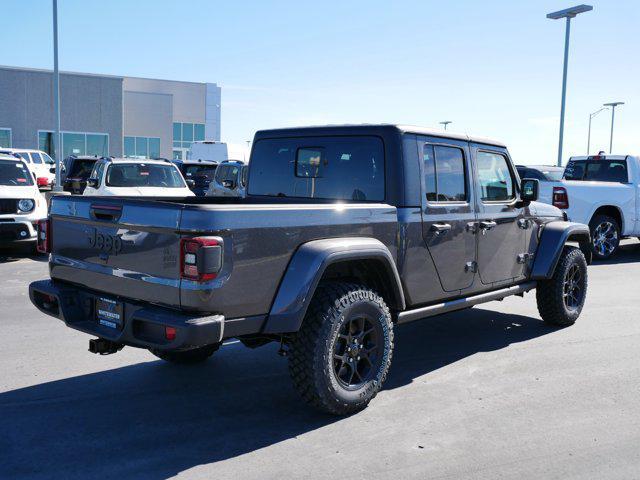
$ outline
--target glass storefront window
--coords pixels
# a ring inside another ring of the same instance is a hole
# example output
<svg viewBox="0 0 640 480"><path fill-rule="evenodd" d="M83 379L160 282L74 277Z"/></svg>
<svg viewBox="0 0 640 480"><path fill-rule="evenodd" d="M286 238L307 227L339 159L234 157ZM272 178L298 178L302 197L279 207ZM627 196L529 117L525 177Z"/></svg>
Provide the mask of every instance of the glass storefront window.
<svg viewBox="0 0 640 480"><path fill-rule="evenodd" d="M95 155L100 157L107 156L108 152L108 136L100 134L86 134L86 155Z"/></svg>
<svg viewBox="0 0 640 480"><path fill-rule="evenodd" d="M86 139L86 135L81 133L63 133L62 136L63 154L63 158L73 155L86 155L86 147L85 143Z"/></svg>
<svg viewBox="0 0 640 480"><path fill-rule="evenodd" d="M50 155L55 155L53 141L53 132L47 132L39 131L38 134L38 141L39 147L38 145L39 150L46 152Z"/></svg>
<svg viewBox="0 0 640 480"><path fill-rule="evenodd" d="M124 156L127 157L131 157L135 156L135 137L131 137L125 136L124 139Z"/></svg>
<svg viewBox="0 0 640 480"><path fill-rule="evenodd" d="M194 140L197 141L203 141L205 133L204 124L194 124Z"/></svg>
<svg viewBox="0 0 640 480"><path fill-rule="evenodd" d="M158 138L149 138L148 141L148 152L149 158L160 158L160 139Z"/></svg>
<svg viewBox="0 0 640 480"><path fill-rule="evenodd" d="M135 137L136 151L136 156L148 158L148 152L147 137Z"/></svg>
<svg viewBox="0 0 640 480"><path fill-rule="evenodd" d="M182 136L183 142L189 142L193 141L193 124L191 123L183 123Z"/></svg>
<svg viewBox="0 0 640 480"><path fill-rule="evenodd" d="M182 124L180 123L173 123L173 138L174 142L178 142L182 141Z"/></svg>
<svg viewBox="0 0 640 480"><path fill-rule="evenodd" d="M0 147L6 148L10 148L12 143L11 133L11 129L1 128L0 129Z"/></svg>

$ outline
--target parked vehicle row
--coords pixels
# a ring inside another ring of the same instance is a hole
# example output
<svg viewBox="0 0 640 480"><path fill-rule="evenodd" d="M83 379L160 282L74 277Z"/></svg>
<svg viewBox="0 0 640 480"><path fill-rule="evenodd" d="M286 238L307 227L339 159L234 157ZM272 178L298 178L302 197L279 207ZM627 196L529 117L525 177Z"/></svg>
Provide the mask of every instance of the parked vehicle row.
<svg viewBox="0 0 640 480"><path fill-rule="evenodd" d="M42 151L29 149L0 148L0 154L17 156L21 158L32 172L36 185L40 188L50 188L55 181L55 162L48 154Z"/></svg>
<svg viewBox="0 0 640 480"><path fill-rule="evenodd" d="M414 127L385 125L314 127L257 132L248 169L246 198L195 197L155 198L60 196L52 198L48 222L41 223L39 249L49 253L50 279L31 283L30 299L39 310L66 323L68 327L93 335L89 350L102 354L116 353L125 345L148 349L158 357L171 362L192 363L207 360L227 338L237 338L251 348L277 341L287 356L292 380L303 399L317 408L336 414L348 414L365 408L383 386L392 360L396 325L535 290L541 319L553 326L569 326L579 318L586 296L590 233L586 225L566 221L561 210L536 201L540 183L534 179L520 181L505 145L497 141ZM109 170L125 165L123 160L102 160L101 182L110 183ZM117 180L138 179L139 167ZM216 172L237 167L231 163L218 165Z"/></svg>

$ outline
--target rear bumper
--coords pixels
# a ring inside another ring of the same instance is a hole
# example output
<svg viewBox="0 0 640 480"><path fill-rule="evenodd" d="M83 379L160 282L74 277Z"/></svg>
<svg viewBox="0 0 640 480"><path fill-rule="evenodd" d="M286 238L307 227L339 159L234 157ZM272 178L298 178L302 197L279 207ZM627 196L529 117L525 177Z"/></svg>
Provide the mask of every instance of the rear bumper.
<svg viewBox="0 0 640 480"><path fill-rule="evenodd" d="M224 336L225 318L221 315L199 316L188 315L165 308L136 303L127 299L109 297L124 304L124 323L122 331L99 324L95 319L95 306L97 298L107 296L85 290L74 286L48 280L32 282L29 287L29 295L32 303L42 312L63 321L68 327L118 343L131 346L167 350L185 350L220 342ZM172 327L177 330L174 340L166 340L165 335L165 327Z"/></svg>

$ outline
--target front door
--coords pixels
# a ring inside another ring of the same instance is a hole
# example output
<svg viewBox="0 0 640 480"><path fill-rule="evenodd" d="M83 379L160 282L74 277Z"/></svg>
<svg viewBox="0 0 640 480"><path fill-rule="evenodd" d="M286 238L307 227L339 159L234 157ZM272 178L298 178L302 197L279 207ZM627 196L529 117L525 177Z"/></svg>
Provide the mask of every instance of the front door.
<svg viewBox="0 0 640 480"><path fill-rule="evenodd" d="M418 145L422 162L424 185L422 199L423 225L423 237L437 271L442 288L454 295L471 286L474 282L476 254L476 242L473 229L476 218L470 170L469 150L467 142L445 139L419 140Z"/></svg>
<svg viewBox="0 0 640 480"><path fill-rule="evenodd" d="M476 190L478 206L478 270L482 284L488 285L503 282L512 282L524 274L524 265L527 260L525 250L527 223L524 213L524 207L518 202L518 182L512 165L505 149L472 145L471 150L473 155L478 188Z"/></svg>

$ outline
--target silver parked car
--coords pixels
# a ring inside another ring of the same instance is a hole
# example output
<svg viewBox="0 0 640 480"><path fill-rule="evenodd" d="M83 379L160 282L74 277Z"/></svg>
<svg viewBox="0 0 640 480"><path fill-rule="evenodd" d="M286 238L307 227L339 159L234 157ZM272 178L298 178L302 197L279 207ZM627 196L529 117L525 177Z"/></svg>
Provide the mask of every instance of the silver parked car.
<svg viewBox="0 0 640 480"><path fill-rule="evenodd" d="M240 161L233 160L224 161L218 165L213 179L209 185L206 196L229 197L246 197L247 174L248 170L247 165Z"/></svg>

